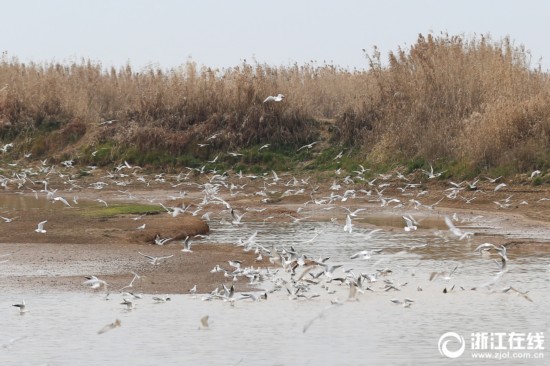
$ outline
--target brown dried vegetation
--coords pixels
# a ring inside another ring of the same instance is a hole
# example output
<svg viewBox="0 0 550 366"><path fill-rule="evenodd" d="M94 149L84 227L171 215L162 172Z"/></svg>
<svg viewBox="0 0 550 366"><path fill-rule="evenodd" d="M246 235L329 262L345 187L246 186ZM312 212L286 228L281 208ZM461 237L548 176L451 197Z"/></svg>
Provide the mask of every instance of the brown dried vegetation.
<svg viewBox="0 0 550 366"><path fill-rule="evenodd" d="M550 167L550 85L548 73L532 67L529 52L507 39L496 42L484 36L468 39L463 36L431 35L420 35L413 46L389 54L388 63L384 62L376 48L372 54L365 54L369 63L368 69L351 71L337 66L311 64L274 67L263 64L242 64L232 68L215 70L190 62L169 71L152 68L136 71L128 65L120 69L104 69L101 64L88 61L63 65L58 63L24 64L5 55L0 60L0 138L5 143L17 140L21 151L32 151L35 158L58 154L75 155L108 144L111 159L132 147L139 152L158 151L175 156L196 153L196 144L215 134L220 134L209 142L212 150L244 148L266 143L282 147L294 147L325 137L322 126L330 125L328 143L356 148L361 157L373 162L406 164L410 160L459 162L473 172L505 165L515 172ZM282 92L286 97L283 103L263 104L264 97ZM99 122L115 119L115 123L103 125ZM89 158L80 156L82 162Z"/></svg>
<svg viewBox="0 0 550 366"><path fill-rule="evenodd" d="M469 40L457 36L425 37L421 35L409 51L399 50L389 55L389 67L383 67L377 52L370 59L370 71L371 81L374 85L362 106L355 106L341 115L338 122L341 139L351 145L360 136L359 144L366 146L372 160L386 162L420 158L427 161L460 161L474 170L512 164L514 169L522 171L548 165L550 141L550 84L547 72L531 69L529 52L520 47L514 47L508 38L496 43L485 37Z"/></svg>

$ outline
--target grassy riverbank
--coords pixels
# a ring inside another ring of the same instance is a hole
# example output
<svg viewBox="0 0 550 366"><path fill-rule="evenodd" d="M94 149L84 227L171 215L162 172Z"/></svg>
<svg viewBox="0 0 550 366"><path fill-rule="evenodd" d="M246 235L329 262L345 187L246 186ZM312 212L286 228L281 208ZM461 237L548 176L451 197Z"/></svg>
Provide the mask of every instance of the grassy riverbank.
<svg viewBox="0 0 550 366"><path fill-rule="evenodd" d="M188 62L177 69L167 70L155 69L135 70L129 65L120 69L108 68L94 62L25 64L5 56L0 61L0 140L6 151L0 157L6 163L24 159L75 160L75 164L107 166L124 162L160 168L185 166L252 171L303 169L326 170L363 165L382 171L400 166L411 171L432 166L446 171L446 177L470 177L490 173L509 176L538 169L545 173L550 167L550 76L532 64L529 52L507 39L495 41L487 37L468 38L448 35L419 35L415 44L406 49L399 49L387 56L374 51L365 53L368 69L349 70L332 65L312 64L281 66L245 63L228 69L215 70ZM282 103L263 103L265 96L283 93L286 98ZM320 140L311 150L298 147ZM229 152L242 154L233 157ZM334 159L342 151L342 158Z"/></svg>

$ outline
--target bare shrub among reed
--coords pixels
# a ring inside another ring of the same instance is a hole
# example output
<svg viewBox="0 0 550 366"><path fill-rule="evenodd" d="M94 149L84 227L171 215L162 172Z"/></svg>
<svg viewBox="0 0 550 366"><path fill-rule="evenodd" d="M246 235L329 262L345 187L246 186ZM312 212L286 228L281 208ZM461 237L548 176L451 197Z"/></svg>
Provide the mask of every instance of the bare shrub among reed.
<svg viewBox="0 0 550 366"><path fill-rule="evenodd" d="M541 93L530 98L513 103L509 100L501 99L485 106L483 113L477 113L473 118L464 121L464 126L458 139L464 146L462 157L480 166L491 167L506 165L518 171L529 171L548 165L550 141L550 95Z"/></svg>
<svg viewBox="0 0 550 366"><path fill-rule="evenodd" d="M371 73L377 89L366 105L356 105L341 115L338 121L342 139L347 143L362 143L373 160L385 162L398 162L410 159L422 158L428 161L442 160L446 161L461 160L478 169L496 166L512 159L517 160L515 168L519 170L532 167L533 161L531 157L550 147L547 137L550 108L548 95L550 86L547 74L530 69L528 54L522 47L514 47L508 39L496 43L485 37L467 40L463 37L443 35L439 37L419 35L418 40L409 51L400 50L389 55L389 67L383 67L379 54L375 52L371 57ZM515 151L524 151L516 156Z"/></svg>

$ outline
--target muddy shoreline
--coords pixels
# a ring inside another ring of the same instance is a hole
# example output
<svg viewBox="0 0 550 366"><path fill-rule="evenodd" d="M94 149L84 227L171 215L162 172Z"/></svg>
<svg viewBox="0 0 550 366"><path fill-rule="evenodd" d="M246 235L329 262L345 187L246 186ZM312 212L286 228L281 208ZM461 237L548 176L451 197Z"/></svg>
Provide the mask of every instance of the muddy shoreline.
<svg viewBox="0 0 550 366"><path fill-rule="evenodd" d="M223 283L231 283L231 279L220 273L211 273L211 269L217 265L230 269L227 261L237 259L243 262L242 266L266 267L271 265L267 259L257 260L254 252L245 252L233 242L222 245L209 243L208 236L193 241L192 253L181 252L182 246L178 240L161 246L153 244L152 238L157 234L163 236L174 235L174 230L179 231L179 238L207 233L208 225L189 213L198 208L204 194L201 184L207 183L212 178L201 177L180 182L176 188L169 178L147 185L133 183L122 190L112 184L100 190L87 188L105 173L97 173L77 180L79 188L60 189L65 186L62 179L49 179L49 187L60 187L55 195L70 197L78 196L79 200L93 201L101 198L107 202L162 203L168 207L189 206L188 211L176 217L164 212L135 219L137 215L119 215L107 218L89 217L79 214L80 207L68 208L57 202L48 211L34 210L24 213L10 212L4 207L1 215L17 215L22 216L10 222L1 222L0 254L9 254L7 262L0 264L0 292L7 289L30 288L40 291L71 291L104 292L104 289L92 290L82 285L85 275L97 275L109 284L108 291L116 292L128 285L133 277L132 271L141 276L127 291L156 294L188 293L195 284L199 293L209 292ZM550 190L546 187L514 186L495 192L491 183L481 183L476 192L464 192L465 195L477 195L469 204L460 199L445 199L448 182L427 182L423 183L421 201L427 206L415 209L411 202L415 196L407 196L398 190L399 181L390 181L383 194L387 197L399 197L403 207L381 207L380 201L372 191L369 195L364 184L344 187L361 193L345 201L335 201L330 204L338 207L333 210L324 210L314 201L333 194L328 180L319 180L312 184L304 185L304 192L284 194L289 189L279 182L272 183L270 177L236 178L232 181L243 187L233 196L228 189L218 194L240 213L246 213L242 221L278 221L291 222L295 216L314 221L328 221L335 216L342 221L346 213L341 207L352 209L366 208L365 216L399 216L410 212L418 219L456 214L465 220L482 215L484 226L475 230L474 243L489 242L514 246L517 250L550 251ZM210 203L202 208L201 214L208 211L212 212L213 220L231 220L229 213L222 205ZM174 256L156 265L150 265L139 252L153 256ZM0 195L21 194L32 197L35 193L27 190L10 187ZM42 235L34 232L37 222L48 219L47 233ZM493 202L508 199L511 205L503 210ZM235 287L249 290L245 283L239 281ZM146 223L146 230L139 231L137 227ZM397 227L385 227L384 230L401 230Z"/></svg>

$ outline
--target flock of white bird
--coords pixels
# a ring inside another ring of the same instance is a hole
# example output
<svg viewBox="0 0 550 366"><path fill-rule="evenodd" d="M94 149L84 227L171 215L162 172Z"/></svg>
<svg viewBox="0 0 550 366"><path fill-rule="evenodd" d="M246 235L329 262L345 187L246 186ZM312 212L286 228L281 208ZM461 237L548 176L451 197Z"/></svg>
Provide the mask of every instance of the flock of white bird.
<svg viewBox="0 0 550 366"><path fill-rule="evenodd" d="M332 184L326 187L313 183L311 177L298 178L289 174L282 175L272 171L261 175L221 172L213 168L219 155L200 168L190 168L176 175L164 174L147 174L140 168L125 161L96 181L83 186L76 174L83 169L75 167L71 159L58 165L48 164L46 159L34 167L29 163L17 170L18 165L11 166L11 176L0 176L0 185L6 189L25 194L43 195L54 204L58 202L67 210L79 205L76 193L86 189L98 192L97 203L108 206L108 202L98 195L105 189L128 201L141 199L130 189L146 188L152 191L170 188L178 193L149 200L160 204L172 218L183 214L198 216L207 221L216 221L223 225L245 225L247 216L256 221L286 221L297 226L310 217L303 212L327 212L333 222L344 220L342 240L353 233L357 218L370 208L378 205L386 209L430 212L443 200L462 200L466 205L485 192L478 186L481 178L472 182L450 183L444 197L432 203L422 202L427 193L422 182L411 182L410 178L398 172L365 176L370 171L362 166L348 175L343 174L342 169L336 170ZM310 253L301 253L293 247L276 246L266 247L255 231L249 238L236 240L235 245L247 252L255 251L257 264L244 267L239 259L231 259L214 267L210 272L222 274L220 286L204 292L203 301L221 300L233 305L238 301L265 301L271 293L282 291L292 300L320 298L331 296L328 307L304 325L304 332L327 311L340 306L346 301L356 301L367 291L399 291L402 284L392 280L390 268L375 268L370 272L356 272L326 258ZM485 243L478 246L475 252L482 254L494 250L501 258L497 274L478 288L492 287L507 270L508 257L506 247ZM443 217L448 230L438 233L447 240L472 240L474 233L457 226L457 214ZM303 203L289 206L286 212L261 216L275 197L282 198L290 196L303 197ZM366 249L350 254L350 261L365 261L382 252L381 248L368 248L370 239L382 230L377 228L363 234ZM141 277L133 271L134 276L130 284L117 291L123 295L121 304L130 312L143 296L129 291ZM413 234L423 226L408 212L403 215L403 232ZM95 276L87 276L83 284L95 290L104 288L109 294L107 282ZM152 266L161 267L165 261L173 259L176 254L160 257L139 252ZM507 186L498 182L501 178L486 178L485 189L500 190ZM191 242L200 238L187 238L180 242L182 255L192 255ZM169 207L167 202L184 197L190 203L185 207ZM173 244L174 238L158 236L153 245L167 246ZM431 168L422 172L427 180L438 178L444 172L436 172ZM430 281L440 276L447 282L458 268L449 273L432 272ZM47 235L46 225L49 220L41 220L34 231L38 234ZM504 209L512 206L512 195L494 203ZM121 326L118 319L98 331L99 335ZM402 300L394 298L391 302L409 308L415 301L409 298ZM23 301L14 305L22 315L28 311L28 305ZM243 283L254 291L237 292L234 285ZM257 200L259 206L251 207L239 206L243 199L247 202ZM208 329L208 315L200 319L200 329ZM285 96L267 97L264 103L281 101ZM100 171L91 166L84 168L91 177ZM0 225L8 225L19 217L1 217L5 221ZM510 287L505 292L512 290L531 301L527 294ZM168 297L154 296L156 302L170 301ZM51 187L52 183L62 186L65 193ZM297 149L312 149L317 141ZM194 296L198 289L195 285L189 292ZM342 299L334 295L342 294L342 287L346 296ZM186 186L192 193L180 191ZM144 223L135 230L146 228ZM11 254L3 254L0 259L6 258ZM268 266L264 261L265 257L270 261ZM335 161L343 156L339 152ZM268 143L260 149L269 148Z"/></svg>

